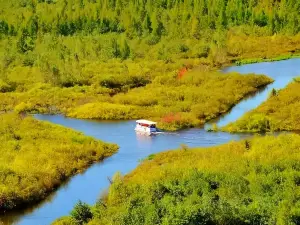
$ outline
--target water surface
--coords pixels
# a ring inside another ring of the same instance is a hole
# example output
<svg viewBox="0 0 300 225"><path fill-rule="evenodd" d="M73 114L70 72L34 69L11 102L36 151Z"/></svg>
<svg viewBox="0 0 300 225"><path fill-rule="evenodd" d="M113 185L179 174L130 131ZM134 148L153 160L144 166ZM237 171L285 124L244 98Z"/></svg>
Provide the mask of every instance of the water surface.
<svg viewBox="0 0 300 225"><path fill-rule="evenodd" d="M33 208L8 214L0 218L4 224L39 225L45 225L49 224L54 220L69 213L79 199L90 204L94 204L101 193L107 189L109 183L107 178L112 176L118 171L125 174L136 168L140 160L151 154L171 149L178 148L181 144L185 144L191 147L202 147L218 145L250 136L250 134L232 134L220 132L214 133L207 132L203 129L197 128L185 130L179 132L163 134L151 137L137 135L134 131L135 121L122 121L108 122L89 120L81 120L69 118L59 115L36 115L36 119L47 121L80 131L85 134L107 142L117 143L120 147L119 152L100 163L95 164L84 172L73 177L47 199L38 205L33 206ZM275 82L256 94L247 98L234 107L230 112L215 122L220 126L225 125L228 123L236 120L245 113L254 108L266 100L272 88L283 88L295 77L300 74L300 59L293 59L284 61L268 63L262 63L226 68L223 72L236 71L244 74L249 73L266 74L273 78Z"/></svg>
<svg viewBox="0 0 300 225"><path fill-rule="evenodd" d="M221 127L235 121L247 112L257 107L267 99L272 89L282 89L296 77L300 75L300 61L299 57L294 59L274 62L268 62L252 64L240 66L228 67L223 70L225 73L235 71L244 74L254 73L257 74L264 74L274 79L274 82L262 90L255 94L250 96L241 102L232 109L229 113L222 117L218 119L217 125Z"/></svg>

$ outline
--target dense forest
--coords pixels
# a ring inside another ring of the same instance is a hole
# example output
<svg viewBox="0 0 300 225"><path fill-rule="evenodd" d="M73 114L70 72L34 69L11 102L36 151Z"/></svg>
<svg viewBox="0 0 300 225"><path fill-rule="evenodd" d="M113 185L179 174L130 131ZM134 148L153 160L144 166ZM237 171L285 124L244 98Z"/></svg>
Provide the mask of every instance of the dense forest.
<svg viewBox="0 0 300 225"><path fill-rule="evenodd" d="M185 1L171 0L59 0L35 0L7 1L1 0L1 6L2 10L1 34L9 36L20 35L34 40L39 33L51 33L57 35L69 36L80 33L89 34L103 34L112 32L119 33L125 33L128 38L153 36L153 40L158 39L163 35L174 37L192 37L199 38L204 31L209 30L224 29L245 24L251 26L266 27L269 35L282 32L291 34L295 34L299 32L299 9L300 5L299 1L293 0L275 1L277 0L262 0L258 1L252 0L189 0ZM22 51L30 50L30 45L24 46L20 45Z"/></svg>
<svg viewBox="0 0 300 225"><path fill-rule="evenodd" d="M93 139L75 131L45 122L38 121L29 116L22 115L18 115L14 113L9 113L0 115L0 205L0 214L11 209L23 207L43 199L54 189L71 176L85 168L95 161L101 160L115 153L118 149L116 145L104 143Z"/></svg>
<svg viewBox="0 0 300 225"><path fill-rule="evenodd" d="M264 224L300 224L299 197L300 135L287 134L276 137L257 137L247 140L225 144L217 147L190 149L186 146L174 151L169 151L152 156L147 159L136 169L124 177L117 173L107 194L102 196L96 205L92 207L79 202L74 208L69 217L61 218L53 224L57 225L78 224L133 225L152 224L175 225L188 225L205 224L209 225Z"/></svg>
<svg viewBox="0 0 300 225"><path fill-rule="evenodd" d="M250 27L264 28L265 35L272 35L277 33L296 34L300 31L299 26L300 20L299 13L300 3L296 0L286 0L282 1L270 0L262 0L258 1L252 0L189 0L185 1L171 0L53 0L33 0L9 1L1 0L1 36L18 36L18 50L22 52L33 50L39 35L48 34L70 36L78 34L93 35L112 33L125 34L128 39L148 37L148 44L156 44L162 36L199 39L204 36L208 37L206 31L210 30L227 29L232 27L246 24ZM114 52L126 59L126 42L119 51Z"/></svg>
<svg viewBox="0 0 300 225"><path fill-rule="evenodd" d="M8 1L0 0L0 46L2 50L0 54L0 92L15 90L18 83L10 79L23 70L29 73L26 77L29 81L52 83L50 84L66 87L77 85L89 85L94 84L92 77L98 76L101 71L97 70L99 62L106 62L111 59L128 60L135 60L140 68L139 62L144 61L162 60L166 63L176 63L178 68L188 64L194 65L205 64L212 66L218 66L233 61L254 58L259 58L263 59L280 56L289 57L293 54L298 54L300 47L300 38L298 34L300 28L299 1L295 0L278 1L274 0L212 0L189 0L185 1L171 0L141 1L121 0L14 0Z"/></svg>
<svg viewBox="0 0 300 225"><path fill-rule="evenodd" d="M285 88L281 90L277 90L273 89L268 100L261 105L256 109L248 113L241 118L235 122L226 126L223 130L231 132L263 132L286 131L300 131L300 125L299 121L300 117L300 95L299 91L300 85L300 81L297 77L294 81Z"/></svg>

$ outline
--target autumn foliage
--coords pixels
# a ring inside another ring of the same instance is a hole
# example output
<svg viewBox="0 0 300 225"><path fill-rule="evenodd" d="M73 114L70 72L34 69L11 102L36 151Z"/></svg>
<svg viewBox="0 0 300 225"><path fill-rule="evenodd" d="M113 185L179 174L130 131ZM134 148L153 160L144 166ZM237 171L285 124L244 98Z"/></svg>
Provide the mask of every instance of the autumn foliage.
<svg viewBox="0 0 300 225"><path fill-rule="evenodd" d="M178 73L178 79L180 79L187 73L188 69L189 68L185 67L181 69L180 69Z"/></svg>

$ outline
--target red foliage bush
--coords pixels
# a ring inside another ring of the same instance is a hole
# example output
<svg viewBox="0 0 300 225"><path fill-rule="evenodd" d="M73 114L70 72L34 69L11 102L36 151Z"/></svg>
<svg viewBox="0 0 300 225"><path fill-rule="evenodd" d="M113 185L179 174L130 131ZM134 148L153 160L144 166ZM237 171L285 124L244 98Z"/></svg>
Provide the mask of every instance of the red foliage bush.
<svg viewBox="0 0 300 225"><path fill-rule="evenodd" d="M178 79L181 79L188 70L188 69L189 68L185 67L181 69L180 69L178 73Z"/></svg>
<svg viewBox="0 0 300 225"><path fill-rule="evenodd" d="M180 113L175 113L177 114L173 113L171 113L167 115L162 118L161 121L164 123L172 123L178 121L182 120L181 119L181 117Z"/></svg>

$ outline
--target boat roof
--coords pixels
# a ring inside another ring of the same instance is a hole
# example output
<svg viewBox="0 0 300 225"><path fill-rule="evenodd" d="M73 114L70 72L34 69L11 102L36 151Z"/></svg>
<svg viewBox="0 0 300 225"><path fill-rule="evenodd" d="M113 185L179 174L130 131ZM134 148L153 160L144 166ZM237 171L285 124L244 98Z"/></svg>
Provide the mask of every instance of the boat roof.
<svg viewBox="0 0 300 225"><path fill-rule="evenodd" d="M136 123L148 124L152 125L150 124L157 124L157 123L152 121L141 119L142 120L137 120Z"/></svg>

